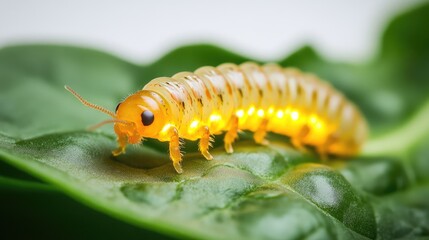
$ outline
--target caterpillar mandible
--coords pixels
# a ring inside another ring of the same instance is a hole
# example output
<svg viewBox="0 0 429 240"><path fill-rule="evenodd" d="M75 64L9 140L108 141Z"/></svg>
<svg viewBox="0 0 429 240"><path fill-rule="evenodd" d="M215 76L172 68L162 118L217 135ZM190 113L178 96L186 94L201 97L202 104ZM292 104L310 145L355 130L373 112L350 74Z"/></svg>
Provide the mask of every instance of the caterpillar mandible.
<svg viewBox="0 0 429 240"><path fill-rule="evenodd" d="M128 97L116 107L114 112L88 102L69 87L64 87L85 105L110 115L113 118L102 122L95 127L108 123L113 123L119 147L111 153L116 156L125 152L126 144L136 144L141 142L143 138L154 138L160 141L169 141L170 158L176 171L182 173L180 145L180 138L195 140L199 139L199 150L208 161L214 157L208 151L211 144L211 136L225 132L224 145L226 152L233 153L232 143L237 139L238 130L246 130L254 132L254 141L261 144L267 144L266 135L268 131L288 136L296 147L300 147L304 144L314 146L321 155L331 154L345 156L357 154L367 135L367 123L357 108L340 93L327 83L312 75L293 68L283 68L276 64L259 65L250 61L239 65L227 63L214 67L204 66L193 72L180 72L171 77L162 77L152 80L141 90Z"/></svg>

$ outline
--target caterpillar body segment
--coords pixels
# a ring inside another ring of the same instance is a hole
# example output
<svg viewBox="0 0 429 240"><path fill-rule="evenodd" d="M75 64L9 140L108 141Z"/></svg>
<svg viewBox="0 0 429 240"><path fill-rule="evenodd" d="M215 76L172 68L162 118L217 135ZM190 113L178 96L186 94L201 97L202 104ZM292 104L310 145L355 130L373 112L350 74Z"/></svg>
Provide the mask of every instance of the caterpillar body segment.
<svg viewBox="0 0 429 240"><path fill-rule="evenodd" d="M224 139L225 149L229 154L233 152L232 144L236 139L239 130L253 131L256 143L269 144L265 138L267 131L289 136L295 146L312 145L323 155L330 154L346 156L357 154L367 135L367 126L365 120L356 107L330 85L311 74L305 73L293 68L283 68L275 64L266 64L261 66L251 62L238 65L227 63L216 67L202 67L193 72L180 72L171 77L163 77L152 80L141 90L130 96L120 103L114 113L87 102L71 89L66 87L86 105L113 116L114 130L118 137L118 149L113 152L114 156L123 153L127 144L139 143L146 137L170 142L170 157L177 172L182 173L181 163L180 138L199 141L199 148L204 157L209 160L213 158L208 150L211 145L210 135L226 132Z"/></svg>

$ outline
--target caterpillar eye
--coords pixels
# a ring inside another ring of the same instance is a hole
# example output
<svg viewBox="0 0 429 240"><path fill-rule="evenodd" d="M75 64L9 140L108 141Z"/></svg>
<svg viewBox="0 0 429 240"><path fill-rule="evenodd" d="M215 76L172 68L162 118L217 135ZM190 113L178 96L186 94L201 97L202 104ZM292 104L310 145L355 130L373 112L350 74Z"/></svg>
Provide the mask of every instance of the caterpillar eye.
<svg viewBox="0 0 429 240"><path fill-rule="evenodd" d="M146 110L141 113L141 119L144 126L148 126L152 124L154 120L154 115L151 111L147 110Z"/></svg>
<svg viewBox="0 0 429 240"><path fill-rule="evenodd" d="M116 113L119 107L122 102L118 103L118 104L115 109L115 111Z"/></svg>

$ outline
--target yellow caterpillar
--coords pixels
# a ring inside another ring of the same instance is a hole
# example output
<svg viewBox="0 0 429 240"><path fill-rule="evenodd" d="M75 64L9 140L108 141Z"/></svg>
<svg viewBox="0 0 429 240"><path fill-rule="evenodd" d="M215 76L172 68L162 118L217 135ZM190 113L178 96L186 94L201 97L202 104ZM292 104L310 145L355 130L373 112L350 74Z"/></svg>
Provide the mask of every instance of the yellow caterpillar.
<svg viewBox="0 0 429 240"><path fill-rule="evenodd" d="M229 153L233 152L232 144L236 138L238 130L248 130L254 132L254 140L261 144L268 144L265 138L267 131L289 136L295 146L299 147L303 144L314 146L321 155L332 154L346 156L357 154L367 134L367 124L357 108L335 89L315 76L290 68L283 68L275 64L268 64L261 66L251 62L238 65L228 63L215 67L202 67L193 72L181 72L171 77L163 77L152 80L141 90L128 97L117 106L115 113L88 102L69 87L64 86L85 105L110 115L112 118L97 125L97 127L107 123L113 123L119 147L112 154L116 156L125 152L126 144L139 144L144 137L157 139L161 141L169 141L170 157L177 172L182 174L180 146L180 138L192 140L200 139L199 148L203 156L209 161L213 158L209 151L211 135L226 132L224 139L225 150Z"/></svg>

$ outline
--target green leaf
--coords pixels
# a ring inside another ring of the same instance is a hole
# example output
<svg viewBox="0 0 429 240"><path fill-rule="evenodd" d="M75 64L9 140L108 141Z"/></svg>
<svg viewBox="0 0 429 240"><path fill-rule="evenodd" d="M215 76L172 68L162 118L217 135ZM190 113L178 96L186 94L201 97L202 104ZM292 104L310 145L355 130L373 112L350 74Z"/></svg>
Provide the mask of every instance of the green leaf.
<svg viewBox="0 0 429 240"><path fill-rule="evenodd" d="M126 223L111 218L107 218L102 214L84 206L66 196L56 188L45 184L37 183L9 178L4 177L0 177L0 190L1 194L0 203L0 211L2 214L2 229L4 234L17 239L24 239L45 238L52 239L60 237L67 239L88 239L92 238L113 239L136 239L144 236L154 239L167 239L165 236L126 224Z"/></svg>
<svg viewBox="0 0 429 240"><path fill-rule="evenodd" d="M169 236L188 238L265 239L300 239L305 238L328 239L372 239L413 238L429 235L429 183L428 178L429 100L427 95L429 82L429 32L425 30L429 20L429 5L427 4L394 19L383 35L379 52L370 62L355 64L333 62L325 59L309 46L304 47L279 62L285 66L293 66L318 74L341 90L363 110L371 128L372 135L362 155L349 160L337 159L324 162L310 152L305 154L289 146L287 137L273 136L270 146L258 146L244 136L236 145L234 154L225 154L220 137L215 140L219 146L212 150L215 160L206 162L195 150L195 144L188 142L185 149L184 174L176 174L165 151L166 145L155 140L146 141L140 146L130 148L126 155L111 157L111 150L115 148L115 137L111 129L106 127L97 132L87 132L84 128L105 119L102 114L84 107L62 88L67 83L91 101L112 109L124 97L140 88L154 77L171 75L180 71L191 71L203 65L217 65L224 62L240 63L249 59L212 45L197 45L180 47L149 66L139 66L99 51L75 47L44 45L13 46L0 49L0 158L3 162L0 172L0 193L8 197L2 199L4 207L16 200L20 207L5 210L3 216L26 216L25 200L35 197L35 206L40 214L47 213L50 224L56 224L57 212L63 207L75 209L88 224L85 231L85 236L99 236L96 229L98 224L112 224L115 220L97 213L66 198L61 192L94 209L132 225L121 223L119 228L105 230L106 238L156 234L151 237ZM66 222L61 223L58 231L70 232ZM130 235L113 235L117 231L126 232ZM80 218L72 217L70 221L77 224ZM41 204L45 201L55 205ZM71 212L63 211L66 216Z"/></svg>

